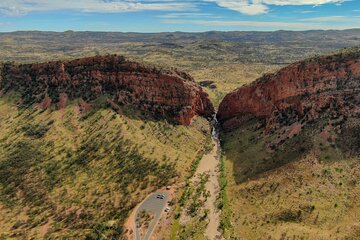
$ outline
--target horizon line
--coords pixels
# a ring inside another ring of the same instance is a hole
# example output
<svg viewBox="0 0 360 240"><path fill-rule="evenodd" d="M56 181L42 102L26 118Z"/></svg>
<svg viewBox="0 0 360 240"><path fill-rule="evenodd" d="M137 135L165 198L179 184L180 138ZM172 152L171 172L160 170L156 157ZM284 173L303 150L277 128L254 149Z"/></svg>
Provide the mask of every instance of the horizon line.
<svg viewBox="0 0 360 240"><path fill-rule="evenodd" d="M322 31L341 31L360 30L360 28L349 28L345 29L319 29L297 30L286 30L282 29L276 30L231 30L228 31L224 30L199 31L171 31L149 32L136 32L131 31L127 32L123 31L100 31L78 30L67 30L63 31L47 30L20 30L4 32L0 31L0 34L9 34L13 33L30 32L38 32L59 33L67 33L71 32L78 33L114 33L135 34L153 34L174 33L194 33L192 34L201 33L208 33L215 32L224 33L245 32L261 32L265 33L266 32L270 33L281 32L301 32Z"/></svg>

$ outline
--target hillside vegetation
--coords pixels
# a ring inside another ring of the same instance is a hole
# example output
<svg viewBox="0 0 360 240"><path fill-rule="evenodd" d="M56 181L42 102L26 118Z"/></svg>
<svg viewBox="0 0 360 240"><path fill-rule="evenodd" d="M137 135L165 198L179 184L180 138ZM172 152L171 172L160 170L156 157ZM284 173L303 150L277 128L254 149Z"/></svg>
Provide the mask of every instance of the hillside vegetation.
<svg viewBox="0 0 360 240"><path fill-rule="evenodd" d="M197 118L189 127L172 125L163 120L154 120L145 113L129 108L122 108L123 114L118 114L102 106L106 102L100 99L90 103L93 107L86 114L81 114L75 100L62 110L39 110L31 106L26 107L20 104L16 93L12 92L0 97L0 123L2 127L0 137L0 238L28 238L98 239L100 235L117 238L123 233L123 224L132 208L149 193L159 188L183 179L186 172L201 153L209 135L209 126L205 119Z"/></svg>
<svg viewBox="0 0 360 240"><path fill-rule="evenodd" d="M346 139L352 146L357 145L358 136L348 133L334 143L325 141L320 138L312 138L316 131L310 129L295 137L285 144L275 153L266 152L266 144L272 141L277 136L264 136L261 129L256 130L256 122L250 122L233 132L224 134L222 140L226 159L225 164L227 184L226 188L231 210L223 216L223 220L230 219L231 224L225 231L227 238L235 237L249 239L358 239L360 235L359 219L360 209L358 198L360 194L360 160L357 154L348 156L341 147Z"/></svg>
<svg viewBox="0 0 360 240"><path fill-rule="evenodd" d="M273 75L265 76L249 86L241 88L229 94L238 94L237 101L231 104L230 98L226 99L230 105L221 104L224 112L235 113L234 121L229 124L232 128L222 132L221 139L224 151L226 182L224 189L227 197L222 217L223 228L225 236L230 239L360 239L360 203L358 199L360 195L360 129L359 110L360 106L359 89L359 49L353 49L336 55L314 58L293 64ZM256 92L250 101L245 100L249 89ZM268 101L255 100L253 98L264 99ZM265 107L256 109L262 103Z"/></svg>

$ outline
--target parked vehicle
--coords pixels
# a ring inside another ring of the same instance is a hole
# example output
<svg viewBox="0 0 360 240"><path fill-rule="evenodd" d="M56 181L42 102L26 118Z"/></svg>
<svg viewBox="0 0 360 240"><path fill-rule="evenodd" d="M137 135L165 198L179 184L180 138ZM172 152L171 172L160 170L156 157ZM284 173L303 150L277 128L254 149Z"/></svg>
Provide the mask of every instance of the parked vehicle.
<svg viewBox="0 0 360 240"><path fill-rule="evenodd" d="M164 199L166 197L162 194L157 194L156 198L160 199Z"/></svg>

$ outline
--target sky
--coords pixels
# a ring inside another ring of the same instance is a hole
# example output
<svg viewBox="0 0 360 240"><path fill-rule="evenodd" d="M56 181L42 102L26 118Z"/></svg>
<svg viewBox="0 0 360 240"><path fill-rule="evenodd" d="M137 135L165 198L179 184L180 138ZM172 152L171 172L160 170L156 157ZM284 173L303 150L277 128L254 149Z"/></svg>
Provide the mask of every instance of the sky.
<svg viewBox="0 0 360 240"><path fill-rule="evenodd" d="M65 31L69 30L78 31L106 31L129 32L172 32L176 31L191 32L198 32L218 30L223 31L263 31L288 30L337 29L360 28L360 0L181 0L52 0L0 0L0 32L9 32L22 30Z"/></svg>

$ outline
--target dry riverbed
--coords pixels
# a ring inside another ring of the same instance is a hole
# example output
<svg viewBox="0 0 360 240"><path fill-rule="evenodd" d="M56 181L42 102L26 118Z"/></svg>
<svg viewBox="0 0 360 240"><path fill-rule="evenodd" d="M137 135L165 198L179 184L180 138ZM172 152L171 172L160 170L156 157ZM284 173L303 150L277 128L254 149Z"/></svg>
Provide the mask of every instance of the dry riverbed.
<svg viewBox="0 0 360 240"><path fill-rule="evenodd" d="M219 160L219 146L216 138L212 139L213 148L209 153L203 156L195 173L190 182L191 186L194 190L188 201L189 203L183 209L180 220L181 225L185 226L189 224L194 218L198 220L199 216L201 221L206 221L207 224L203 233L205 239L211 240L222 239L221 234L218 229L220 221L220 212L217 207L217 201L220 190L218 179L220 173L219 168L220 161ZM194 207L191 205L195 198L193 197L197 192L202 192L198 200L199 204L199 208L193 216L190 212Z"/></svg>
<svg viewBox="0 0 360 240"><path fill-rule="evenodd" d="M205 236L210 240L221 239L221 234L218 230L219 225L220 221L220 213L217 207L217 198L220 192L220 188L218 180L219 170L219 147L216 141L213 138L214 147L210 153L204 156L200 163L195 175L195 179L199 176L204 173L208 174L209 178L205 186L207 190L210 194L205 202L205 209L209 209L208 217L209 223L206 229Z"/></svg>

